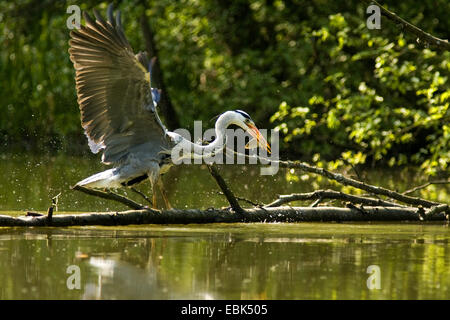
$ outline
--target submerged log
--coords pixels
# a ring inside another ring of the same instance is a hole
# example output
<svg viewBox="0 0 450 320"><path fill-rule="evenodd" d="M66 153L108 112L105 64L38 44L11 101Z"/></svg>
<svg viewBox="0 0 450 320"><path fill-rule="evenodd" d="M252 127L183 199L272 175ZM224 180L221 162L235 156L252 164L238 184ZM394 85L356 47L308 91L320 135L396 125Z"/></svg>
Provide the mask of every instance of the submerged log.
<svg viewBox="0 0 450 320"><path fill-rule="evenodd" d="M228 209L186 210L175 209L159 211L148 209L117 212L70 214L57 214L52 216L51 226L56 227L98 225L108 226L151 224L229 223L244 222L329 222L334 221L339 222L362 221L421 221L421 215L417 208L405 207L357 207L351 206L347 208L329 207L285 207L245 209L241 216ZM24 216L16 217L0 215L0 226L21 226L25 227L50 226L48 216ZM445 219L445 214L440 212L429 216L429 220L437 221Z"/></svg>

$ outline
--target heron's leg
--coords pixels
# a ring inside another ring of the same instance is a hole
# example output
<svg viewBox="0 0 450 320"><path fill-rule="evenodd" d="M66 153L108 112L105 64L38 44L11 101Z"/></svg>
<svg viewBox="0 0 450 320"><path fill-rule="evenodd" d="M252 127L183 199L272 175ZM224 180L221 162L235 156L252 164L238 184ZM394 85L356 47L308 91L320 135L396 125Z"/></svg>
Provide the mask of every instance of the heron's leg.
<svg viewBox="0 0 450 320"><path fill-rule="evenodd" d="M157 206L156 194L154 190L153 189L152 199L153 205L153 209L158 209Z"/></svg>
<svg viewBox="0 0 450 320"><path fill-rule="evenodd" d="M165 190L163 184L162 179L160 178L157 183L162 195L167 209L172 209L172 207L169 201Z"/></svg>
<svg viewBox="0 0 450 320"><path fill-rule="evenodd" d="M157 186L159 179L160 181L160 173L159 175L160 168L157 162L151 162L148 170L147 173L148 174L152 189L152 195L153 209L157 209L156 189L156 184Z"/></svg>
<svg viewBox="0 0 450 320"><path fill-rule="evenodd" d="M152 205L153 209L157 209L157 205L156 192L156 183L155 179L152 179L151 175L149 180L150 180L152 191Z"/></svg>

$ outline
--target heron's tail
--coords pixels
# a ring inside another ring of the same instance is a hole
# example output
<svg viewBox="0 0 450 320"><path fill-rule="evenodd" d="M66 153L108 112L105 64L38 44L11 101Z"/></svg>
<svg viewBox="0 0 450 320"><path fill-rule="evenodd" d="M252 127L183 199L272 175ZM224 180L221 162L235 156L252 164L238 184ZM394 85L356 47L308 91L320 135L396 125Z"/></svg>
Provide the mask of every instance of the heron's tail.
<svg viewBox="0 0 450 320"><path fill-rule="evenodd" d="M117 188L121 187L119 179L119 171L116 167L93 175L81 181L76 184L77 185L89 188Z"/></svg>

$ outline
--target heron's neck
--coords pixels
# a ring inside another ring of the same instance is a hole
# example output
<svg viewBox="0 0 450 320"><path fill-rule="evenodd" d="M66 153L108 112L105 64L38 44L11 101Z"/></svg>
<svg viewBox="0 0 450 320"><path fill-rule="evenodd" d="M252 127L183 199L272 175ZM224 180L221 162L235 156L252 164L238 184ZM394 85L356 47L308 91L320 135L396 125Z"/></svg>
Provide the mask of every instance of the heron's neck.
<svg viewBox="0 0 450 320"><path fill-rule="evenodd" d="M202 154L205 154L210 153L216 151L220 149L225 145L226 139L226 129L231 123L231 119L229 119L228 113L227 115L226 113L221 115L218 119L215 124L215 133L216 137L213 142L205 146L201 146L202 152Z"/></svg>
<svg viewBox="0 0 450 320"><path fill-rule="evenodd" d="M215 127L215 135L216 137L214 141L207 145L201 145L196 143L192 143L193 151L194 156L201 156L216 152L224 147L226 138L226 128L233 123L229 113L225 113L220 116L216 122Z"/></svg>

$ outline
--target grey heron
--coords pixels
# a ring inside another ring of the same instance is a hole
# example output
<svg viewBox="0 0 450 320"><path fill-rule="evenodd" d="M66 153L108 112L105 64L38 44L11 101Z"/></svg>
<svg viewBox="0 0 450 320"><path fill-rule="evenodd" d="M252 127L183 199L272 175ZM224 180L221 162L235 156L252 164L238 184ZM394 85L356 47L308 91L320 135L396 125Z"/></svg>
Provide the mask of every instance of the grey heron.
<svg viewBox="0 0 450 320"><path fill-rule="evenodd" d="M160 91L151 86L151 69L153 64L143 51L135 55L124 33L119 12L115 18L111 4L107 10L106 20L94 9L95 20L84 11L85 24L70 33L69 51L76 73L76 88L81 117L81 124L87 137L90 150L94 153L102 152L102 163L113 165L111 169L95 174L77 183L82 187L107 189L134 185L148 178L151 184L153 197L153 205L156 209L155 186L159 187L167 207L170 208L160 177L173 163L170 150L181 144L195 147L193 153L202 155L206 152L212 152L224 144L226 128L233 124L239 126L250 134L257 143L268 150L270 147L248 114L240 110L226 112L220 115L215 123L216 139L206 146L195 144L176 133L168 131L159 118L156 108L159 101Z"/></svg>

